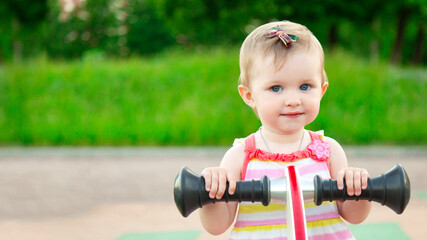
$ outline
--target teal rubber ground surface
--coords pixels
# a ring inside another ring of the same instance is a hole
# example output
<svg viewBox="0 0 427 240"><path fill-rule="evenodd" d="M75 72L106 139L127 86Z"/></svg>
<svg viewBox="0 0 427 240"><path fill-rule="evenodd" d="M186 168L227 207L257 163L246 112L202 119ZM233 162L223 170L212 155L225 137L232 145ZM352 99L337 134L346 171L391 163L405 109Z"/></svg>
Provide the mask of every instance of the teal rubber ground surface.
<svg viewBox="0 0 427 240"><path fill-rule="evenodd" d="M370 224L350 225L349 228L357 240L388 240L392 239L407 240L411 239L405 234L397 223L376 223L374 224Z"/></svg>
<svg viewBox="0 0 427 240"><path fill-rule="evenodd" d="M427 201L427 191L416 191L413 193L413 197L421 198L422 199Z"/></svg>
<svg viewBox="0 0 427 240"><path fill-rule="evenodd" d="M202 233L199 231L183 231L181 232L164 232L142 233L132 233L121 236L115 240L194 240Z"/></svg>
<svg viewBox="0 0 427 240"><path fill-rule="evenodd" d="M401 240L411 240L401 229L398 224L394 223L379 223L377 224L371 224L349 225L350 229L357 240L373 240L371 239L380 240L398 239ZM184 231L182 232L164 232L142 233L134 233L123 235L116 239L117 240L180 240L196 240L201 233L200 231Z"/></svg>

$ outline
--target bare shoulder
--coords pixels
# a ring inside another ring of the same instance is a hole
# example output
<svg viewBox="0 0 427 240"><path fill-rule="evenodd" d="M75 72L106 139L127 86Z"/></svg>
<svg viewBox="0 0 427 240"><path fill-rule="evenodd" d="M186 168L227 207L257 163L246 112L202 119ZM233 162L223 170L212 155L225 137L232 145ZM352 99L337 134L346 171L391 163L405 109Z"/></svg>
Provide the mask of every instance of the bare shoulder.
<svg viewBox="0 0 427 240"><path fill-rule="evenodd" d="M342 151L344 152L343 148L341 146L335 139L328 137L325 136L324 139L324 141L328 143L330 147L331 152L334 151L334 152L337 151Z"/></svg>
<svg viewBox="0 0 427 240"><path fill-rule="evenodd" d="M229 169L233 174L236 178L240 180L241 172L245 156L245 152L244 151L245 147L244 144L234 144L225 154L221 162L220 166Z"/></svg>
<svg viewBox="0 0 427 240"><path fill-rule="evenodd" d="M325 137L324 140L329 144L330 148L330 153L329 164L331 173L331 177L334 178L340 169L348 167L347 158L344 150L340 144L334 139L329 137Z"/></svg>

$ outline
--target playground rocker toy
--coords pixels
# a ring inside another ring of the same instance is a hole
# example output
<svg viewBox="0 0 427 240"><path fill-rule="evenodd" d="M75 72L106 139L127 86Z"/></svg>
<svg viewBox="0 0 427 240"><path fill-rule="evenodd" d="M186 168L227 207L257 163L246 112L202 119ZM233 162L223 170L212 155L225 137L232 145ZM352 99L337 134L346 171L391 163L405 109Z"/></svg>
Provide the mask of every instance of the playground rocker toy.
<svg viewBox="0 0 427 240"><path fill-rule="evenodd" d="M402 214L409 202L410 196L410 182L407 173L400 164L397 164L388 171L374 178L368 178L368 184L366 189L362 191L359 196L348 196L345 182L343 191L338 189L336 180L328 179L321 179L318 175L311 179L300 178L296 167L290 166L284 169L286 177L270 180L266 175L259 180L237 181L235 193L231 196L228 192L228 183L225 193L221 199L211 199L208 192L205 189L205 183L204 178L196 174L186 167L183 167L176 177L174 185L174 199L177 207L182 216L187 217L195 210L202 207L207 204L211 204L217 202L241 201L256 202L261 202L264 206L268 206L271 201L287 204L287 220L288 218L287 226L289 233L288 239L299 240L307 240L307 235L304 208L304 203L313 202L317 205L321 205L323 201L350 200L365 200L377 202L388 207L398 214Z"/></svg>

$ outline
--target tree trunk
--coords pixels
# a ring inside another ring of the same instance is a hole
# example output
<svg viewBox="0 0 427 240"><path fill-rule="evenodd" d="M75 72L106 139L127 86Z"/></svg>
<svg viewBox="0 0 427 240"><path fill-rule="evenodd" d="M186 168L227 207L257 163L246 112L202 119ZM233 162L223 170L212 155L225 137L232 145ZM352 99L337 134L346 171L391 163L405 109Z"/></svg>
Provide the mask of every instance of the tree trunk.
<svg viewBox="0 0 427 240"><path fill-rule="evenodd" d="M371 25L372 27L371 28L373 33L369 44L370 52L370 57L372 61L377 62L378 62L379 58L379 51L380 47L379 38L381 30L380 29L380 22L379 18L374 18L372 21Z"/></svg>
<svg viewBox="0 0 427 240"><path fill-rule="evenodd" d="M402 8L399 14L397 33L395 43L394 43L392 52L391 61L392 63L397 65L401 63L402 51L403 44L404 38L404 32L406 25L408 17L409 12L407 8Z"/></svg>
<svg viewBox="0 0 427 240"><path fill-rule="evenodd" d="M424 28L423 24L420 23L418 29L415 41L413 54L412 61L411 61L413 65L417 65L422 63L423 59L424 48Z"/></svg>
<svg viewBox="0 0 427 240"><path fill-rule="evenodd" d="M19 37L19 34L21 26L20 22L16 19L13 19L12 22L12 41L13 61L16 62L22 62L23 54L23 46L22 42Z"/></svg>
<svg viewBox="0 0 427 240"><path fill-rule="evenodd" d="M338 38L337 33L337 27L335 23L332 23L332 24L329 29L328 38L328 45L330 50L333 50L335 47L337 43Z"/></svg>

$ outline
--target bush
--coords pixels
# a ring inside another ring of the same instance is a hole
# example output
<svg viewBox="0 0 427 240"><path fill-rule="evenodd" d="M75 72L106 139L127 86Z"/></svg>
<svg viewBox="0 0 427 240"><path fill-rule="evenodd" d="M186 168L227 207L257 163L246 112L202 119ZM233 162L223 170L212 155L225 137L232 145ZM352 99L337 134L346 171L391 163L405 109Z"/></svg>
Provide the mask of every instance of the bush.
<svg viewBox="0 0 427 240"><path fill-rule="evenodd" d="M237 93L238 65L238 48L218 49L202 49L192 53L176 50L171 50L150 58L134 58L126 60L115 60L97 56L86 57L83 61L55 62L41 58L18 65L4 65L0 69L0 143L4 145L16 144L31 145L230 145L235 137L244 137L258 129L260 123L250 108L245 105ZM427 86L425 69L398 68L382 63L367 62L344 52L328 53L326 65L330 86L323 100L319 116L307 129L325 129L326 134L345 144L414 144L425 145L427 141L426 117L427 113L425 94Z"/></svg>

